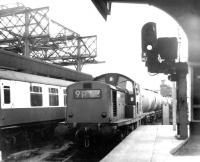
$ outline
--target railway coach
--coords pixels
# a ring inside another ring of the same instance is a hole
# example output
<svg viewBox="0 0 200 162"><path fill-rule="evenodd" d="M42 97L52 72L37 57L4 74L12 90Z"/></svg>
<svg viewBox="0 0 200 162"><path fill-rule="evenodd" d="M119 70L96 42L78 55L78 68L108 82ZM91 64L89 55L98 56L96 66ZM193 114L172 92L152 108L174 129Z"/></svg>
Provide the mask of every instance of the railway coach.
<svg viewBox="0 0 200 162"><path fill-rule="evenodd" d="M67 86L68 86L74 82L70 81L42 76L19 72L10 70L0 69L0 148L4 158L12 149L17 147L20 150L18 147L25 148L29 147L30 148L32 144L40 141L49 139L53 136L54 130L58 123L65 120L66 105L67 105L66 99L67 95L66 90Z"/></svg>

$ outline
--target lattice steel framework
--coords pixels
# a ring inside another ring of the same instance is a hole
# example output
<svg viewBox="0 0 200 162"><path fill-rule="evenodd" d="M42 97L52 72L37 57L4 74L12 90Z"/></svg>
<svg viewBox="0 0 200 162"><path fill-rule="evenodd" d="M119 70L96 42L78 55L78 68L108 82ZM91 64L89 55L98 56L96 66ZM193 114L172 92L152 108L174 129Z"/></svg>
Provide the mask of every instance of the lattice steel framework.
<svg viewBox="0 0 200 162"><path fill-rule="evenodd" d="M49 7L45 7L33 9L24 6L23 4L18 3L16 4L0 5L0 48L7 50L12 51L21 55L25 55L34 58L57 64L64 66L73 65L75 66L76 70L81 71L84 64L100 63L94 59L97 57L97 36L90 36L82 37L77 33L73 31L53 20L50 20L48 16Z"/></svg>

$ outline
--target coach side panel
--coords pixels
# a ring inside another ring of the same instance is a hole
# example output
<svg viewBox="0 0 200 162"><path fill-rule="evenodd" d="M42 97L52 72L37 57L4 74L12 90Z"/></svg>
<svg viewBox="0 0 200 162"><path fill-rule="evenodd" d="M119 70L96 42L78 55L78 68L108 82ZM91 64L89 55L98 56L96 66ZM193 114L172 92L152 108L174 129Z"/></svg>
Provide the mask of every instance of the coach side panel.
<svg viewBox="0 0 200 162"><path fill-rule="evenodd" d="M37 84L25 82L6 80L1 80L0 83L1 93L1 97L0 102L1 100L0 117L0 126L3 127L15 125L26 124L31 123L57 120L61 121L65 119L66 96L66 88L64 87L54 86L41 84Z"/></svg>

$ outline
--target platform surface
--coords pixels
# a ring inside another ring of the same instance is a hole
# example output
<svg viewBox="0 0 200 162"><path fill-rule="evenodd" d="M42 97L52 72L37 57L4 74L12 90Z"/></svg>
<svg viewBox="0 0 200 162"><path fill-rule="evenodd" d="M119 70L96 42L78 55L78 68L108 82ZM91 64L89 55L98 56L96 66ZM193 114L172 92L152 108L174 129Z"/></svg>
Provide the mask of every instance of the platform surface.
<svg viewBox="0 0 200 162"><path fill-rule="evenodd" d="M198 141L193 141L194 144L192 146L187 140L179 140L175 138L176 133L173 129L171 125L154 125L150 126L140 126L128 136L117 146L105 157L100 162L200 162L200 140L196 139ZM191 153L195 150L193 149L197 150L195 154ZM191 145L187 146L188 142ZM180 154L180 150L182 150ZM187 154L183 153L186 152Z"/></svg>

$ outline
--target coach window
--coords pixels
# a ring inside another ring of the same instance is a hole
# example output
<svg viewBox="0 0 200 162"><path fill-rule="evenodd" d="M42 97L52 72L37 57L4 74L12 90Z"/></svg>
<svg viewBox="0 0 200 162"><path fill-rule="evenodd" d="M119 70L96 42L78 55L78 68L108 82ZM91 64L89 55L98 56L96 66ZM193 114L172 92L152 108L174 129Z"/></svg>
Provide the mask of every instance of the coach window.
<svg viewBox="0 0 200 162"><path fill-rule="evenodd" d="M127 81L126 84L126 88L127 90L132 92L133 90L133 83L129 81Z"/></svg>
<svg viewBox="0 0 200 162"><path fill-rule="evenodd" d="M42 106L43 101L42 100L42 87L38 86L30 86L30 90L31 100L31 106Z"/></svg>
<svg viewBox="0 0 200 162"><path fill-rule="evenodd" d="M4 91L4 104L10 104L10 86L5 86L3 87Z"/></svg>
<svg viewBox="0 0 200 162"><path fill-rule="evenodd" d="M59 101L58 90L57 88L49 88L49 105L52 106L58 106L59 105Z"/></svg>
<svg viewBox="0 0 200 162"><path fill-rule="evenodd" d="M64 101L64 106L67 106L67 93L66 89L63 89Z"/></svg>

